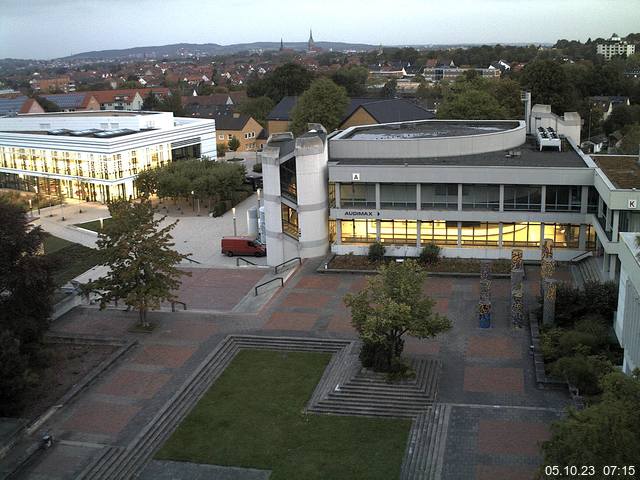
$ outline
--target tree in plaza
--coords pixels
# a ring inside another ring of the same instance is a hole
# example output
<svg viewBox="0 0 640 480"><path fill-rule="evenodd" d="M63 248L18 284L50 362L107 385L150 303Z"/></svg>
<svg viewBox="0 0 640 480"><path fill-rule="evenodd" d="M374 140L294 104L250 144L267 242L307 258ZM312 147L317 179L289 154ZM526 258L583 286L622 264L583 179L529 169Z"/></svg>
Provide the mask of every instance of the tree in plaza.
<svg viewBox="0 0 640 480"><path fill-rule="evenodd" d="M292 113L292 118L291 127L294 133L299 134L305 132L308 123L320 123L330 132L336 129L339 125L346 111L349 101L344 87L339 86L329 79L322 78L313 82L311 86L299 99Z"/></svg>
<svg viewBox="0 0 640 480"><path fill-rule="evenodd" d="M54 287L46 258L39 254L42 247L43 233L40 227L31 227L28 223L25 212L21 207L0 198L0 416L9 416L17 412L21 406L21 396L34 378L32 366L41 362L40 340L47 327L51 309L51 297Z"/></svg>
<svg viewBox="0 0 640 480"><path fill-rule="evenodd" d="M84 285L85 293L94 292L100 294L100 307L105 308L107 304L113 301L121 301L138 311L141 327L150 327L146 314L148 310L158 308L163 301L171 301L177 298L173 292L179 288L181 275L187 274L177 268L178 263L190 256L175 252L170 232L178 221L163 227L160 226L165 217L155 220L153 207L147 198L136 204L121 199L110 203L109 208L112 220L106 224L99 234L97 244L102 257L102 265L109 267L109 271L105 276Z"/></svg>
<svg viewBox="0 0 640 480"><path fill-rule="evenodd" d="M232 136L228 143L228 149L233 152L236 152L240 146L240 142L238 138L234 136Z"/></svg>
<svg viewBox="0 0 640 480"><path fill-rule="evenodd" d="M603 467L613 465L619 466L628 465L635 465L636 471L629 476L634 477L639 474L637 461L640 457L640 382L637 369L632 377L619 372L610 373L602 379L603 394L600 401L581 411L569 410L569 415L553 424L551 430L552 436L542 447L545 465L592 465L598 473L594 478L602 478ZM557 478L549 476L544 478Z"/></svg>
<svg viewBox="0 0 640 480"><path fill-rule="evenodd" d="M403 335L407 334L420 338L431 338L451 328L451 322L445 317L433 311L434 301L422 293L426 273L413 259L400 263L390 263L379 268L379 275L368 279L366 288L356 294L347 294L344 299L345 304L351 309L352 324L358 332L363 342L363 346L360 356L363 366L389 372L401 364L400 358L404 345Z"/></svg>

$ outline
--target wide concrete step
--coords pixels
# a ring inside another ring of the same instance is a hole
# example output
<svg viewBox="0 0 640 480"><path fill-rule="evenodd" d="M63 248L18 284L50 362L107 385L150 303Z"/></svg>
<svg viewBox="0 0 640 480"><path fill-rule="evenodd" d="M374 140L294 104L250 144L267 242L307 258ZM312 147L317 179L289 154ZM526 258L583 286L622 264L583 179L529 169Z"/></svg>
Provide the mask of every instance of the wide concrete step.
<svg viewBox="0 0 640 480"><path fill-rule="evenodd" d="M311 410L314 413L319 413L335 415L350 416L392 417L393 418L413 418L422 411L419 410L393 409L386 408L382 409L373 407L361 408L350 406L344 406L338 409L338 408L331 406L318 405Z"/></svg>

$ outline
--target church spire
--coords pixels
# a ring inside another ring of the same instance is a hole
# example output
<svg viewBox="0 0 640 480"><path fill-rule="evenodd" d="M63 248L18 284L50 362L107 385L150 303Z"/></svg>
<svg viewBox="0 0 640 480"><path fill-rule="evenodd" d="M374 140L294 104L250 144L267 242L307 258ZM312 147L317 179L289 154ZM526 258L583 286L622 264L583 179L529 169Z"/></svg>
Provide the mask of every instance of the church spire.
<svg viewBox="0 0 640 480"><path fill-rule="evenodd" d="M315 50L315 46L313 37L312 33L312 29L310 27L310 34L308 42L308 51L313 51Z"/></svg>
<svg viewBox="0 0 640 480"><path fill-rule="evenodd" d="M283 40L281 36L280 49L278 49L282 52L284 49Z"/></svg>

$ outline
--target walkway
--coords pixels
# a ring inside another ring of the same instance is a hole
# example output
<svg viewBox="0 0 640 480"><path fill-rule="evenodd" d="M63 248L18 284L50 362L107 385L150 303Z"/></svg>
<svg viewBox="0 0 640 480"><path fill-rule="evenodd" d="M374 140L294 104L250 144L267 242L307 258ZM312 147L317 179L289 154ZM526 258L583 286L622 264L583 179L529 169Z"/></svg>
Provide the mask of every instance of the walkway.
<svg viewBox="0 0 640 480"><path fill-rule="evenodd" d="M131 442L224 338L235 333L353 340L357 337L349 322L348 311L342 302L343 294L361 289L367 277L361 275L316 274L317 261L309 261L257 315L232 313L228 302L229 313L155 312L149 316L159 325L151 335L128 333L136 315L116 310L100 311L89 308L76 309L55 323L52 329L59 332L86 333L138 339L141 344L120 363L89 387L75 402L45 425L60 441L25 473L25 478L48 479L73 478L107 446L124 447ZM425 284L425 291L436 299L436 310L453 319L454 329L436 340L407 339L405 352L417 359L439 360L442 365L437 403L446 407L438 417L441 458L438 478L456 480L508 478L516 480L530 478L540 461L537 443L549 437L549 423L561 416L568 399L562 393L538 390L535 385L527 329L512 330L507 319L508 280L494 280L492 286L493 306L493 328L486 330L478 329L475 311L479 293L478 279L431 277ZM526 286L531 298L538 288L536 268L528 268Z"/></svg>

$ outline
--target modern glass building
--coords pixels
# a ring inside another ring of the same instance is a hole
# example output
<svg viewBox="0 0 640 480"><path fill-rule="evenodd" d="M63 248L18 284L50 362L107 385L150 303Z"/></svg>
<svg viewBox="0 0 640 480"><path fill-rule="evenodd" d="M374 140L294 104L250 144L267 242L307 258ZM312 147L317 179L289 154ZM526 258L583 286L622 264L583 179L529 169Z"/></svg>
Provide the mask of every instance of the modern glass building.
<svg viewBox="0 0 640 480"><path fill-rule="evenodd" d="M297 139L284 133L271 138L263 155L264 183L267 236L272 241L273 265L298 253L303 257L323 252L366 254L371 243L379 241L386 245L388 255L415 256L425 244L434 243L442 247L444 256L480 258L509 258L514 247L524 249L525 260L539 260L542 241L547 238L554 239L556 259L568 260L590 250L598 253L604 275L614 279L620 267L617 255L619 232L640 230L640 191L615 182L603 157L589 157L576 147L575 128L565 134L551 126L530 125L523 121L452 121L431 120L355 127L328 135L318 128ZM313 223L305 218L314 214Z"/></svg>
<svg viewBox="0 0 640 480"><path fill-rule="evenodd" d="M74 112L19 115L0 118L0 187L26 190L45 195L104 202L114 198L136 196L134 180L139 172L173 161L189 158L216 158L215 122L211 120L184 118L174 118L171 112L82 111Z"/></svg>

